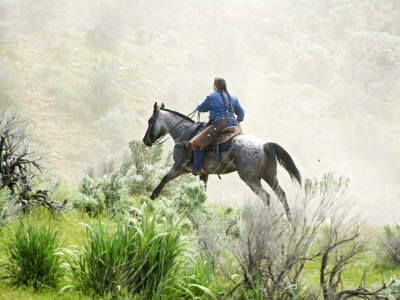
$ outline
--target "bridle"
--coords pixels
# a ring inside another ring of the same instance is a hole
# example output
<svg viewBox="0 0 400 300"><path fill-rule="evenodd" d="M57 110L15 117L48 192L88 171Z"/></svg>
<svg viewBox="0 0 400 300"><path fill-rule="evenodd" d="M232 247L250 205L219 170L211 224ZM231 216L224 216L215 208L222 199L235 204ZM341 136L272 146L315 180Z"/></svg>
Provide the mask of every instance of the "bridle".
<svg viewBox="0 0 400 300"><path fill-rule="evenodd" d="M151 145L158 145L162 144L167 141L170 137L171 136L166 136L181 123L185 120L185 118L181 118L183 119L181 120L170 129L167 131L166 131L159 137L153 142L151 142L148 137L149 133L147 136L149 142L150 141L151 143ZM195 115L196 111L196 109L190 113L187 116L186 114L186 118L191 118ZM149 128L149 132L151 130L155 121L154 118L151 123L148 128ZM190 126L181 134L180 139L188 131L191 126ZM192 123L195 124L197 123Z"/></svg>

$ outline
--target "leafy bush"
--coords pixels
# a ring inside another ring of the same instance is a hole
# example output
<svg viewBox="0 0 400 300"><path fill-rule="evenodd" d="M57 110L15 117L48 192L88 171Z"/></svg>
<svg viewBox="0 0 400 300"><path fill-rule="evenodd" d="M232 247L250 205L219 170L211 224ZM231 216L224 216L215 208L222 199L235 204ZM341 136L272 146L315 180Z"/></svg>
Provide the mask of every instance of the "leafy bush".
<svg viewBox="0 0 400 300"><path fill-rule="evenodd" d="M21 285L32 286L36 289L47 287L55 288L65 273L61 266L62 262L62 255L59 251L62 244L58 231L48 226L43 223L39 225L35 224L32 218L25 220L21 218L18 223L14 228L10 228L5 240L6 252L8 258L11 281L13 285Z"/></svg>
<svg viewBox="0 0 400 300"><path fill-rule="evenodd" d="M397 224L393 226L386 225L384 228L384 232L379 236L378 241L378 246L376 250L376 255L378 264L383 266L390 267L398 267L400 264L400 226Z"/></svg>
<svg viewBox="0 0 400 300"><path fill-rule="evenodd" d="M190 185L186 184L181 187L178 194L174 199L176 206L177 212L182 215L189 218L189 219L193 220L193 216L199 211L204 211L205 209L204 203L207 199L207 195L203 184L192 184Z"/></svg>
<svg viewBox="0 0 400 300"><path fill-rule="evenodd" d="M74 200L73 207L79 210L88 212L93 215L97 215L105 211L108 214L112 214L117 213L117 203L120 202L122 194L122 185L118 171L108 175L106 175L101 178L92 178L86 175L82 177L79 190L82 196Z"/></svg>
<svg viewBox="0 0 400 300"><path fill-rule="evenodd" d="M126 175L129 169L133 166L138 173L142 173L144 168L146 164L152 165L156 165L158 163L162 160L162 145L157 145L150 147L145 146L143 142L139 140L132 140L129 144L130 154L124 161L121 167L121 174Z"/></svg>
<svg viewBox="0 0 400 300"><path fill-rule="evenodd" d="M98 116L106 112L116 105L121 104L121 87L118 80L119 75L117 63L111 58L106 56L95 60L92 64L91 69L89 74L88 87L84 92L82 100L88 115L93 114Z"/></svg>
<svg viewBox="0 0 400 300"><path fill-rule="evenodd" d="M389 298L384 298L382 299L387 299L400 300L400 280L397 279L396 276L393 276L389 279L391 280L391 284L385 289L383 290L382 294L388 297ZM378 289L381 287L381 283L376 282L372 284L372 288L374 289Z"/></svg>
<svg viewBox="0 0 400 300"><path fill-rule="evenodd" d="M100 117L98 120L94 122L95 126L99 129L103 136L107 137L113 136L120 139L120 143L131 129L127 125L129 120L133 118L127 113L123 113L119 107L113 107ZM114 133L118 133L117 137Z"/></svg>
<svg viewBox="0 0 400 300"><path fill-rule="evenodd" d="M171 153L164 161L162 158L162 146L147 147L140 141L134 140L129 143L130 151L130 155L124 159L119 170L99 178L95 178L85 175L81 178L79 190L82 196L74 200L73 204L74 208L96 215L105 211L108 214L123 213L129 211L129 206L133 204L132 196L148 196L157 186L168 171L170 167L172 158ZM180 213L185 213L187 218L195 210L202 206L206 200L206 195L203 187L196 185L190 186L185 184L193 181L193 178L188 175L170 182L162 191L162 195L171 197L175 194L179 185L183 186L174 202L174 208L176 207ZM97 172L91 170L92 175Z"/></svg>
<svg viewBox="0 0 400 300"><path fill-rule="evenodd" d="M162 145L158 145L151 147L146 147L142 141L136 140L129 142L130 154L124 161L120 170L124 176L125 174L124 183L130 195L147 195L155 189L169 170L172 164L172 154L171 152L163 162L162 155ZM178 186L186 183L193 182L194 178L189 175L183 175L178 178L168 183L164 188L161 195L172 196L176 193Z"/></svg>
<svg viewBox="0 0 400 300"><path fill-rule="evenodd" d="M163 197L157 201L151 206L157 216L163 218L168 221L172 221L178 217L180 220L182 230L187 230L184 232L190 232L192 229L197 227L202 214L213 215L204 205L207 197L203 183L197 183L195 184L183 184L180 189L177 195L171 199L172 198Z"/></svg>

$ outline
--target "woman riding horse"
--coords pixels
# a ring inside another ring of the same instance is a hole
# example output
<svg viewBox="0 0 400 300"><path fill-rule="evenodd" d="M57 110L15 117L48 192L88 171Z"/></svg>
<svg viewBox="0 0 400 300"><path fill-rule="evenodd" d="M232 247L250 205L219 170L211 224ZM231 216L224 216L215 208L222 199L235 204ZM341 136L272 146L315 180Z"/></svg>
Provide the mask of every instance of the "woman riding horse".
<svg viewBox="0 0 400 300"><path fill-rule="evenodd" d="M209 121L206 127L213 126L219 129L218 133L220 133L222 129L232 126L238 126L237 122L243 121L245 112L239 103L238 99L227 91L226 83L223 78L215 78L213 88L214 92L207 96L207 98L195 108L200 112L209 112ZM205 150L194 150L194 158L192 166L185 166L185 171L198 175L201 171ZM238 115L236 121L234 114Z"/></svg>

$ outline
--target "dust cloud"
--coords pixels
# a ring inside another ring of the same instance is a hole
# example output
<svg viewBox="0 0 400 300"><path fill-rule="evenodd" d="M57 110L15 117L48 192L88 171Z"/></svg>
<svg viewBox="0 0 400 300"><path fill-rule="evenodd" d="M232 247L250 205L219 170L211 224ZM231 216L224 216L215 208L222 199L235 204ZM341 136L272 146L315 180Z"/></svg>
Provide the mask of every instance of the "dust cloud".
<svg viewBox="0 0 400 300"><path fill-rule="evenodd" d="M164 102L166 107L187 114L211 91L214 76L224 77L232 94L236 95L246 111L245 120L242 125L246 133L280 144L292 155L304 178L318 178L329 171L350 178L349 196L359 210L371 223L397 222L400 209L400 2L396 0L346 1L315 0L193 1L61 0L15 1L1 0L0 5L0 97L2 105L10 103L19 107L31 118L36 140L48 154L48 169L70 183L76 183L84 166L123 155L129 140L142 138L155 101ZM252 193L236 174L224 176L221 182L215 177L209 182L209 200L232 206L242 202ZM278 179L291 200L300 189L293 185L283 169L279 168Z"/></svg>

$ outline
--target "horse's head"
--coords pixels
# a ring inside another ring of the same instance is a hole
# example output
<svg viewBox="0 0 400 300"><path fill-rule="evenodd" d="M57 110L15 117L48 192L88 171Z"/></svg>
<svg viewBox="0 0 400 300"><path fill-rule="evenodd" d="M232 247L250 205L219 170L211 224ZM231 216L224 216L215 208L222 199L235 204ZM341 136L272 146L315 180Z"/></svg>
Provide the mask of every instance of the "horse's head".
<svg viewBox="0 0 400 300"><path fill-rule="evenodd" d="M147 146L151 146L160 138L166 133L165 129L162 125L161 118L160 110L164 109L164 105L162 102L161 106L157 106L157 101L154 105L153 115L152 113L152 115L148 121L148 127L143 139L144 144Z"/></svg>

